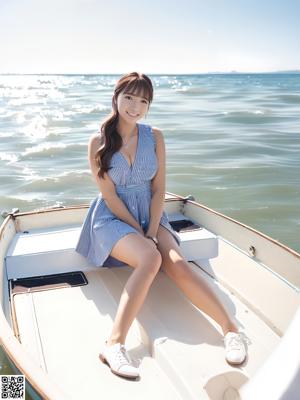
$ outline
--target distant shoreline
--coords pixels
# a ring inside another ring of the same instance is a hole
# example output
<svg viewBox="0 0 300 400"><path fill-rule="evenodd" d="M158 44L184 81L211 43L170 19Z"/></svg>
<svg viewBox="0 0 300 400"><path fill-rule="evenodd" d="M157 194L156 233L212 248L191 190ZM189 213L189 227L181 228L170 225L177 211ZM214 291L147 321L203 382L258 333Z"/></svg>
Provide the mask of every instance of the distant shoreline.
<svg viewBox="0 0 300 400"><path fill-rule="evenodd" d="M288 75L293 74L295 75L300 74L300 70L285 70L283 71L279 71L257 72L241 72L237 71L225 72L217 72L219 71L211 72L187 73L147 73L148 75L155 76L164 76L162 75L171 76L187 76L210 75L274 75L279 74L284 75L284 74ZM57 76L61 75L70 76L97 76L101 75L110 76L118 76L123 74L125 72L115 73L72 73L16 73L12 73L6 72L8 73L0 73L0 76L17 76L21 75L32 76Z"/></svg>

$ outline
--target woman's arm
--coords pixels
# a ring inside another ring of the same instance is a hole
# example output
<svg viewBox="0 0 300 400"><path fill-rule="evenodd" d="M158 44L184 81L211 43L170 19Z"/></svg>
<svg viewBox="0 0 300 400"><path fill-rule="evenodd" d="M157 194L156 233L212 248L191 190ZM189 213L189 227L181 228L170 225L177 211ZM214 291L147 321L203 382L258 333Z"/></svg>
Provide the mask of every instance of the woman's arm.
<svg viewBox="0 0 300 400"><path fill-rule="evenodd" d="M94 177L104 200L106 204L112 212L118 218L132 226L136 229L143 235L144 235L142 228L136 220L128 210L123 202L117 194L115 190L115 186L113 182L107 173L104 174L104 178L100 178L97 173L99 168L96 163L95 155L100 145L99 136L94 134L90 139L88 147L88 157L91 170Z"/></svg>
<svg viewBox="0 0 300 400"><path fill-rule="evenodd" d="M152 197L150 209L150 221L146 236L152 236L156 237L160 221L163 211L164 206L165 190L165 147L163 135L161 131L157 128L152 128L154 134L156 138L156 153L158 161L158 170L155 176L152 181Z"/></svg>

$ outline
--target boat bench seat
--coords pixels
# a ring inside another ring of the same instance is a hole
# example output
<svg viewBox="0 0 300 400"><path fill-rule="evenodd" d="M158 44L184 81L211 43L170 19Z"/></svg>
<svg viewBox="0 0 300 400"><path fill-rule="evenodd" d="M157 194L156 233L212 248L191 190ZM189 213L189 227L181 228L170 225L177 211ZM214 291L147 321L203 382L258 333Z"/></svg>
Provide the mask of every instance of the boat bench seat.
<svg viewBox="0 0 300 400"><path fill-rule="evenodd" d="M40 229L33 229L28 232L20 232L16 234L7 252L5 259L8 279L13 279L75 271L86 271L98 268L90 264L87 259L75 251L75 249L81 230L81 226L67 226L63 227ZM187 260L192 261L198 259L209 259L218 256L218 238L212 233L201 227L199 230L180 232L181 244L182 251Z"/></svg>

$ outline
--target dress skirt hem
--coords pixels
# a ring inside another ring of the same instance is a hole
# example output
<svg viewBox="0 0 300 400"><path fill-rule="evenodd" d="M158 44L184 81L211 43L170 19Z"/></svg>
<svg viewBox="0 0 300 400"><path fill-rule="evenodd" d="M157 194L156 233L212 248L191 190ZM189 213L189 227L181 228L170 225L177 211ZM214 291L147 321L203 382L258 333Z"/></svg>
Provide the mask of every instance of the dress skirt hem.
<svg viewBox="0 0 300 400"><path fill-rule="evenodd" d="M101 234L97 236L97 228L93 227L91 221L93 211L96 206L98 198L96 198L92 203L81 229L81 234L78 242L76 246L75 251L87 258L90 264L97 267L119 267L127 265L114 257L110 256L112 249L119 240L131 233L139 233L135 228L124 222L116 218L106 225L105 230L106 231L105 235ZM178 245L180 245L180 239L178 234L172 228L169 223L164 211L160 223L160 224L168 230L175 239ZM100 229L99 233L103 231Z"/></svg>

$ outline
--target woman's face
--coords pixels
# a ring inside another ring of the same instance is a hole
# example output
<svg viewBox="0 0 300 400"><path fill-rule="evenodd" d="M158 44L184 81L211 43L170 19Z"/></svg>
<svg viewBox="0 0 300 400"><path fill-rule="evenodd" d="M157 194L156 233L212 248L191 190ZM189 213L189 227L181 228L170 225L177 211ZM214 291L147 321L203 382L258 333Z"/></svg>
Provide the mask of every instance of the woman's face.
<svg viewBox="0 0 300 400"><path fill-rule="evenodd" d="M130 94L125 92L121 92L117 99L117 108L120 116L126 121L132 123L144 117L149 107L149 103L147 99L143 97L136 95Z"/></svg>

